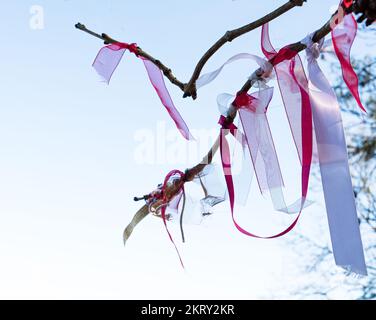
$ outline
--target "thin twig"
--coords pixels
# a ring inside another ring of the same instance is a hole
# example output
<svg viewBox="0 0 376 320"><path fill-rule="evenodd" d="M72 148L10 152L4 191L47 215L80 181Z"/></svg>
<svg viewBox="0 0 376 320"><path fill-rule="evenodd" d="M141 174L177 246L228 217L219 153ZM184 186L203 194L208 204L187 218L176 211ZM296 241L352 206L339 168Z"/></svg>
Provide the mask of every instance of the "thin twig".
<svg viewBox="0 0 376 320"><path fill-rule="evenodd" d="M275 19L293 8L297 6L302 6L306 0L302 1L291 0L286 3L272 12L261 18L255 21L244 26L227 32L205 53L199 61L196 66L191 78L188 83L185 87L184 92L184 97L192 96L193 99L196 99L197 93L195 84L200 75L203 68L210 58L225 44L232 41L237 38L251 31L256 29L265 24Z"/></svg>
<svg viewBox="0 0 376 320"><path fill-rule="evenodd" d="M153 62L163 73L169 80L173 84L179 87L184 93L183 97L193 96L191 97L196 100L197 93L195 84L203 68L208 61L225 43L230 42L239 37L275 19L293 8L297 6L302 6L306 0L291 0L286 3L272 12L261 18L253 22L239 28L227 32L205 53L196 66L189 82L185 84L177 79L173 74L171 69L166 66L159 60L150 55L139 47L137 54ZM105 33L99 34L88 29L82 23L78 23L74 26L78 29L104 41L105 44L109 44L119 42L106 34Z"/></svg>
<svg viewBox="0 0 376 320"><path fill-rule="evenodd" d="M170 82L178 87L183 91L184 91L184 84L177 79L173 74L171 69L166 66L159 60L155 58L143 50L139 47L137 47L137 56L141 56L154 63L163 73L169 80ZM110 44L120 42L110 37L106 33L99 34L94 32L86 28L86 26L78 22L75 26L76 28L89 34L104 41L104 44Z"/></svg>

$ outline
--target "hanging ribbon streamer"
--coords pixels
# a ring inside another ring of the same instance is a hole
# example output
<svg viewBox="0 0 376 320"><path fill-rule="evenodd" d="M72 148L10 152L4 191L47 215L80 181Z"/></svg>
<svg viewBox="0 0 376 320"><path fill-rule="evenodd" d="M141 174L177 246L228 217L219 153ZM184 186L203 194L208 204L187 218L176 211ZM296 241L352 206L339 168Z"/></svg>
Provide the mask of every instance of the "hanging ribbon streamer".
<svg viewBox="0 0 376 320"><path fill-rule="evenodd" d="M309 84L309 95L311 100L321 174L332 245L336 264L351 272L363 275L367 275L361 238L355 203L354 195L348 161L347 149L340 111L336 96L330 84L317 63L323 41L318 44L313 44L311 35L302 41L308 46L306 51L308 62Z"/></svg>
<svg viewBox="0 0 376 320"><path fill-rule="evenodd" d="M287 207L282 188L284 185L278 159L269 125L266 114L268 106L273 96L273 88L268 87L255 93L251 96L244 93L238 96L233 103L235 108L238 109L244 134L232 124L231 134L236 137L244 135L244 139L236 139L240 142L245 140L245 147L250 156L261 193L269 192L275 210L289 214L298 213L313 202L305 201L308 185L308 180L303 187L304 192L301 198L296 201L291 205ZM220 109L225 109L227 99L233 99L233 95L224 94L220 94L217 100ZM222 125L226 118L222 116L219 123ZM221 114L228 115L228 111ZM304 179L308 174L303 174Z"/></svg>
<svg viewBox="0 0 376 320"><path fill-rule="evenodd" d="M312 115L309 97L306 91L307 85L307 81L301 61L296 51L291 50L287 47L283 48L277 52L271 44L268 32L268 25L263 25L262 36L262 48L264 53L269 60L273 62L290 126L295 143L302 166L302 197L293 205L300 213L293 222L287 229L276 235L268 237L261 237L247 231L238 225L234 217L235 193L231 170L231 161L228 142L222 133L220 137L221 143L220 145L222 164L230 199L230 206L234 223L238 230L244 234L252 237L269 239L279 237L289 232L294 228L300 217L302 209L304 208L308 191L309 178L312 156L313 141L312 138ZM239 103L240 100L239 95L232 105L236 106L252 104L252 100L249 95L243 93L241 98L243 102ZM229 124L221 118L220 123L223 129L234 131L233 124ZM255 133L250 130L247 130L251 138ZM283 182L277 178L273 183ZM266 175L267 179L271 180L272 175ZM238 111L241 113L245 116L244 111ZM243 121L243 124L247 125L247 121ZM248 106L248 112L252 110ZM268 153L270 157L270 147Z"/></svg>
<svg viewBox="0 0 376 320"><path fill-rule="evenodd" d="M136 44L118 43L115 43L101 48L93 63L93 67L102 78L109 84L112 75L119 64L126 50L128 50L134 54L143 61L150 80L162 103L168 112L178 129L185 139L189 140L193 139L188 127L176 108L166 87L163 75L161 71L154 63L147 59L138 55L138 49Z"/></svg>
<svg viewBox="0 0 376 320"><path fill-rule="evenodd" d="M169 195L167 192L167 188L170 184L174 184L174 180L179 179L184 181L184 177L184 173L178 170L173 170L168 173L164 181L162 188L162 197L161 214L165 228L168 234L170 240L174 246L180 261L182 267L184 268L184 264L182 258L170 232L167 225L166 210L167 207L170 206L177 209L179 205L180 200L184 193L184 182L182 183L179 190L173 199L169 199Z"/></svg>
<svg viewBox="0 0 376 320"><path fill-rule="evenodd" d="M282 48L277 52L271 43L269 35L269 25L265 24L262 28L261 44L262 50L267 58L273 62L274 67L277 77L277 79L289 124L301 164L301 184L302 192L301 205L300 212L304 207L308 191L309 179L311 165L313 152L313 146L315 142L313 135L312 116L311 103L307 92L308 82L301 59L297 52L286 47Z"/></svg>
<svg viewBox="0 0 376 320"><path fill-rule="evenodd" d="M334 28L333 28L331 32L334 49L339 61L341 65L342 73L344 81L355 99L359 107L362 111L367 112L363 105L361 101L358 88L359 84L358 77L351 64L350 52L357 33L357 22L352 14L347 14L343 19L343 21Z"/></svg>
<svg viewBox="0 0 376 320"><path fill-rule="evenodd" d="M283 185L282 176L281 177L279 166L271 136L269 126L265 124L266 119L265 114L273 93L273 88L267 88L252 96L245 93L238 94L232 105L239 110L242 120L242 125L247 124L244 135L245 134L252 158L256 156L255 171L259 171L260 176L265 179L266 185L279 186ZM270 236L260 236L250 232L241 227L237 222L234 215L235 197L235 189L232 175L230 150L226 137L226 130L235 135L237 128L233 123L229 123L225 117L221 115L219 123L222 127L220 137L220 152L222 165L229 196L231 213L235 227L242 233L248 236L256 238L269 239L277 238L286 234L292 230L298 222L304 201L299 201L299 214L290 226L278 234ZM260 152L263 162L257 163L257 158L261 158L256 154ZM260 119L255 119L261 116L261 123L256 124ZM254 141L247 140L252 137L256 137ZM260 143L259 139L267 139Z"/></svg>
<svg viewBox="0 0 376 320"><path fill-rule="evenodd" d="M268 106L273 96L273 88L268 88L255 93L254 94L255 101L250 103L254 105L255 111L253 111L245 105L239 108L239 113L243 128L246 138L260 188L261 192L269 191L275 210L290 214L297 213L310 203L305 201L306 193L292 205L287 206L284 197L282 189L284 185L278 159L269 125L266 114Z"/></svg>
<svg viewBox="0 0 376 320"><path fill-rule="evenodd" d="M302 94L299 86L294 79L293 73L291 69L291 64L297 55L297 52L286 47L281 49L277 52L271 43L269 35L269 24L264 24L262 28L261 45L262 50L267 59L273 62L274 67L283 102L293 138L297 149L300 161L302 162L303 158L302 127ZM301 62L297 61L296 67L302 67Z"/></svg>

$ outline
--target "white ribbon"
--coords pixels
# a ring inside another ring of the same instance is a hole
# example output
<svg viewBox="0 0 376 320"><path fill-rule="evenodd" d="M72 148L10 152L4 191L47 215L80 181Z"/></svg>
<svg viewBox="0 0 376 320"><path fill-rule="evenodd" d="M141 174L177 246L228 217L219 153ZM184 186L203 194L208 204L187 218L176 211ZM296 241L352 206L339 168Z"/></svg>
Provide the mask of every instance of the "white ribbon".
<svg viewBox="0 0 376 320"><path fill-rule="evenodd" d="M306 51L308 63L309 83L309 92L312 108L321 174L334 257L337 265L342 267L351 272L361 275L367 275L367 271L358 221L354 195L348 161L347 149L339 105L334 91L317 63L323 45L323 41L313 44L311 35L302 41L307 47Z"/></svg>
<svg viewBox="0 0 376 320"><path fill-rule="evenodd" d="M198 89L208 84L217 78L225 66L239 60L243 60L246 59L255 61L260 67L263 71L263 75L259 78L265 79L269 78L273 71L273 67L267 60L256 55L245 53L241 53L236 55L235 55L229 59L219 68L213 71L200 76L196 83L196 88Z"/></svg>
<svg viewBox="0 0 376 320"><path fill-rule="evenodd" d="M260 190L262 194L268 190L273 204L274 210L288 214L295 214L300 212L313 203L305 198L300 198L290 205L286 203L282 188L284 186L279 164L266 114L269 103L266 104L255 102L253 111L242 108L238 109L244 134L234 136L243 147L243 152L252 163L257 174ZM228 111L231 107L231 103L236 97L230 94L224 93L217 96L217 101L218 107L222 115L227 116ZM268 86L264 89L260 89L251 95L265 102L270 101L273 95L273 88ZM242 195L240 202L243 204L248 195L247 192L245 199ZM244 142L243 136L246 138Z"/></svg>

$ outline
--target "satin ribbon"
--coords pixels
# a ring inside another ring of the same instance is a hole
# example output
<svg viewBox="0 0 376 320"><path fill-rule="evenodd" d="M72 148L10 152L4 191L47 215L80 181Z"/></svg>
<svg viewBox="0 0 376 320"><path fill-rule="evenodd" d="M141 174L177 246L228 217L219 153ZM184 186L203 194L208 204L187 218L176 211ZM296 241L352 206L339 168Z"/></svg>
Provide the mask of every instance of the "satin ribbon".
<svg viewBox="0 0 376 320"><path fill-rule="evenodd" d="M333 28L331 32L334 49L339 61L341 65L342 73L344 81L355 99L359 107L362 111L367 112L363 105L361 101L358 88L359 84L358 77L351 64L351 58L350 56L352 45L355 39L357 32L357 23L353 15L354 14L346 14L341 23L334 28ZM350 6L352 1L348 1Z"/></svg>
<svg viewBox="0 0 376 320"><path fill-rule="evenodd" d="M348 161L347 149L339 105L334 91L319 66L317 61L323 41L318 44L312 43L312 34L302 41L307 45L306 51L308 62L309 84L309 95L312 107L314 123L323 188L334 257L337 265L342 267L351 272L363 275L367 275L362 243L357 215L354 195Z"/></svg>
<svg viewBox="0 0 376 320"><path fill-rule="evenodd" d="M353 0L344 0L340 2L346 7L344 8L350 8L353 4Z"/></svg>
<svg viewBox="0 0 376 320"><path fill-rule="evenodd" d="M145 204L144 206L139 209L139 210L134 216L132 220L129 224L125 229L123 233L123 240L124 246L128 240L133 232L134 228L150 213L148 207L149 206Z"/></svg>
<svg viewBox="0 0 376 320"><path fill-rule="evenodd" d="M182 135L185 139L189 140L193 139L188 127L179 112L176 108L166 87L162 72L154 63L147 59L138 55L138 48L136 44L130 44L117 42L101 48L96 57L93 63L93 67L102 78L108 83L121 60L126 50L128 50L136 55L140 59L143 61L145 67L151 82L162 103Z"/></svg>

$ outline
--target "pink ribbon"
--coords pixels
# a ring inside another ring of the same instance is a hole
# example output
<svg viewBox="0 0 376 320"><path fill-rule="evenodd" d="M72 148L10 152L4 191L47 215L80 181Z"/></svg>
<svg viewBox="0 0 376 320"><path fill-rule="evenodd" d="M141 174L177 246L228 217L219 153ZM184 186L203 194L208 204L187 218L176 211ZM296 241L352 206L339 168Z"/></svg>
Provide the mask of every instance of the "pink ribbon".
<svg viewBox="0 0 376 320"><path fill-rule="evenodd" d="M300 57L296 51L292 50L287 47L283 48L277 52L271 43L269 35L269 27L266 23L262 28L262 38L261 42L262 50L269 60L273 59L273 62L282 98L292 134L297 150L302 167L301 176L302 194L301 209L302 209L308 193L309 177L312 159L313 144L312 123L312 113L310 100L307 92L308 82Z"/></svg>
<svg viewBox="0 0 376 320"><path fill-rule="evenodd" d="M185 174L182 172L178 170L171 170L173 171L169 172L165 178L162 188L162 196L163 202L161 210L161 215L168 235L170 240L174 246L180 261L182 267L185 268L184 265L182 258L170 232L167 225L166 213L166 209L169 204L173 203L173 207L174 206L178 207L181 197L182 193L184 190L184 183L181 188L178 192L176 196L168 201L166 193L167 184L169 183L171 178L175 176L179 176L182 179L184 179ZM179 199L175 202L174 199Z"/></svg>
<svg viewBox="0 0 376 320"><path fill-rule="evenodd" d="M337 56L341 65L342 72L343 78L346 84L361 110L366 111L361 101L358 88L359 82L357 75L354 70L351 64L350 52L357 33L357 22L352 14L347 14L339 25L332 29L331 33L333 42L334 49ZM352 1L347 1L351 4Z"/></svg>
<svg viewBox="0 0 376 320"><path fill-rule="evenodd" d="M262 28L261 43L262 50L267 59L272 60L276 74L279 87L292 134L298 153L301 163L303 158L302 149L303 149L302 142L302 127L301 123L302 115L302 98L299 86L294 79L291 68L291 61L297 56L297 52L286 47L282 48L277 52L271 43L269 35L269 24L264 24ZM301 62L298 62L298 66L301 66Z"/></svg>
<svg viewBox="0 0 376 320"><path fill-rule="evenodd" d="M117 42L101 48L96 57L93 63L93 67L102 78L108 83L121 60L126 50L128 50L134 54L143 61L150 80L162 103L175 123L176 126L185 139L189 140L193 139L188 127L179 112L176 108L166 87L163 75L160 69L153 63L145 58L138 55L138 49L137 45L133 43L131 44Z"/></svg>
<svg viewBox="0 0 376 320"><path fill-rule="evenodd" d="M268 88L259 92L257 96L252 96L245 93L238 94L235 100L232 104L234 107L238 108L244 130L244 134L249 148L255 169L258 174L259 183L265 183L269 187L280 187L283 183L277 157L268 124L261 127L257 125L256 117L266 117L265 113L272 97L273 89ZM265 239L271 239L280 237L288 233L294 228L298 221L304 204L304 197L299 205L300 210L299 214L294 220L291 225L281 232L275 235L269 236L260 236L250 232L241 227L237 222L234 215L235 197L235 191L231 167L231 159L229 146L223 130L229 130L231 134L235 136L237 128L233 123L228 123L225 117L221 116L219 123L222 127L220 137L220 146L221 160L224 174L229 196L231 213L232 219L236 228L242 233L251 237ZM266 143L260 143L260 135L264 135ZM260 151L262 155L262 159L256 154ZM303 175L305 176L308 172L304 171ZM306 195L306 189L303 193ZM264 181L260 181L261 177Z"/></svg>
<svg viewBox="0 0 376 320"><path fill-rule="evenodd" d="M257 238L270 239L280 237L291 231L297 223L301 215L308 191L309 177L311 165L313 144L312 135L312 114L310 100L307 91L308 85L308 81L303 68L302 62L296 52L286 47L277 52L271 44L268 32L268 26L266 23L262 30L262 49L267 58L272 61L277 75L278 82L284 103L291 130L302 166L301 174L302 196L298 202L299 214L288 228L277 234L272 236L266 237L256 235L242 228L236 221L234 215L235 193L231 170L231 160L228 143L225 137L221 133L220 138L220 146L222 165L229 194L231 211L233 221L237 229L242 233L248 236ZM250 121L245 121L250 116L245 113L253 110L250 107L255 100L247 97L243 95L241 104L238 97L232 104L238 107L242 104L246 106L246 111L239 109L245 131L245 135L248 140L252 136L252 127L246 128ZM274 181L277 186L282 182L282 178L277 176ZM265 112L270 101L270 98L263 106ZM263 172L268 172L268 168L264 168ZM269 155L273 153L269 147ZM278 163L275 156L274 163ZM272 181L268 176L266 180ZM252 148L252 144L247 141ZM222 125L223 129L227 127ZM254 135L258 133L253 132Z"/></svg>
<svg viewBox="0 0 376 320"><path fill-rule="evenodd" d="M261 192L284 186L281 172L268 121L266 115L267 110L273 95L273 88L268 88L254 93L252 96L248 94L244 94L244 98L239 99L239 95L235 100L233 105L238 109L240 118L255 171L257 179Z"/></svg>

